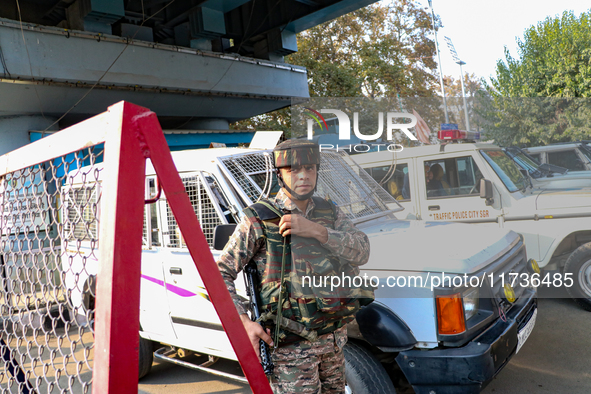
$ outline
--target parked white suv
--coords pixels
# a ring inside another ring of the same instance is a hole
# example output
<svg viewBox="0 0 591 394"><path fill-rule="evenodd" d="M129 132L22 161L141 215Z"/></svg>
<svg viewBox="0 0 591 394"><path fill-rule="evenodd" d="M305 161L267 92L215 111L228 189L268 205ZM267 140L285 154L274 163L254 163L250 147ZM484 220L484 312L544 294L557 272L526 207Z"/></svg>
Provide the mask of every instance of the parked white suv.
<svg viewBox="0 0 591 394"><path fill-rule="evenodd" d="M412 220L433 221L452 221L498 227L514 230L524 236L529 258L534 258L545 271L543 285L553 287L564 286L577 303L591 312L591 188L565 189L543 189L532 187L530 180L500 147L487 143L452 143L408 148L397 154L386 152L363 153L351 157L391 193L405 209L398 217ZM431 180L425 177L425 168L430 169Z"/></svg>

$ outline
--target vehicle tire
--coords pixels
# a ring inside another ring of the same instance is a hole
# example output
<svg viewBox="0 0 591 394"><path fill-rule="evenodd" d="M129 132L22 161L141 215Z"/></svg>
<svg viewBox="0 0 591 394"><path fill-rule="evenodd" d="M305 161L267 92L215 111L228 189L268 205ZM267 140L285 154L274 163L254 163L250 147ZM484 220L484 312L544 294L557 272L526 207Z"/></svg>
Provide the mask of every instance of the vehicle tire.
<svg viewBox="0 0 591 394"><path fill-rule="evenodd" d="M572 287L567 287L568 292L578 305L587 311L591 311L591 242L582 245L573 252L568 258L565 265L564 270L565 273L572 273L573 283Z"/></svg>
<svg viewBox="0 0 591 394"><path fill-rule="evenodd" d="M153 354L154 350L153 346L153 342L140 336L139 341L139 379L140 379L147 375L150 371L152 366L153 360Z"/></svg>
<svg viewBox="0 0 591 394"><path fill-rule="evenodd" d="M355 394L389 394L396 393L395 389L391 380L383 366L371 352L366 348L354 342L349 342L344 346L345 366L345 374L348 388L347 392Z"/></svg>

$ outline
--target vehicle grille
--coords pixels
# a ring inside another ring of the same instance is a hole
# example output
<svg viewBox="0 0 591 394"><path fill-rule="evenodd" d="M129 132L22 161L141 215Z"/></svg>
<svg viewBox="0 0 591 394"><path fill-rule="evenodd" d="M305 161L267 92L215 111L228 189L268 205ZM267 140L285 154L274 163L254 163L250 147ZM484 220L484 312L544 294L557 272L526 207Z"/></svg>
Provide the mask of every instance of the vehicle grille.
<svg viewBox="0 0 591 394"><path fill-rule="evenodd" d="M521 240L512 248L510 252L504 255L490 266L485 274L491 290L491 296L494 298L504 298L503 284L506 283L512 284L512 287L515 293L516 299L520 298L530 282L531 276L527 268L527 259L525 246ZM490 281L490 273L491 269L494 274L492 284Z"/></svg>

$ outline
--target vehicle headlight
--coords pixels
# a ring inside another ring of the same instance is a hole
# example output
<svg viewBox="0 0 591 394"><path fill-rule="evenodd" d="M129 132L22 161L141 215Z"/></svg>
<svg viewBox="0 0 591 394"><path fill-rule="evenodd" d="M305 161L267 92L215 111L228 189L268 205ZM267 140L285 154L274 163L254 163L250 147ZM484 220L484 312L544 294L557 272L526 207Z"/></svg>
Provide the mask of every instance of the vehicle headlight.
<svg viewBox="0 0 591 394"><path fill-rule="evenodd" d="M516 295L514 290L510 283L506 283L503 288L504 293L504 297L508 302L512 304L516 301Z"/></svg>
<svg viewBox="0 0 591 394"><path fill-rule="evenodd" d="M476 314L478 310L479 304L479 288L472 288L464 291L462 297L465 316L466 321Z"/></svg>
<svg viewBox="0 0 591 394"><path fill-rule="evenodd" d="M540 272L541 272L538 264L536 260L532 258L533 259L529 259L528 264L528 269L529 269L531 273L535 273L540 274Z"/></svg>

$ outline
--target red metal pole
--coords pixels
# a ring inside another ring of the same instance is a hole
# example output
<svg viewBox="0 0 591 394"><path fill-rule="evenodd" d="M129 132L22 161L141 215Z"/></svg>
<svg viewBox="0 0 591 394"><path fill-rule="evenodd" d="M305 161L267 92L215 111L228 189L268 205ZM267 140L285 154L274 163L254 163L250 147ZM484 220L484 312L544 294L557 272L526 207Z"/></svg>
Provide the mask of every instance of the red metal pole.
<svg viewBox="0 0 591 394"><path fill-rule="evenodd" d="M125 102L121 102L109 108L109 128L105 143L105 175L102 182L100 229L99 264L95 317L95 355L93 377L93 394L137 393L138 376L139 318L142 235L144 200L145 159L140 148L132 118L149 110Z"/></svg>
<svg viewBox="0 0 591 394"><path fill-rule="evenodd" d="M156 114L143 112L135 117L140 143L144 151L144 155L150 157L171 208L186 242L187 246L232 345L244 372L254 393L272 394L270 386L239 317L229 293L211 253L209 246L199 224L181 179L175 166Z"/></svg>

